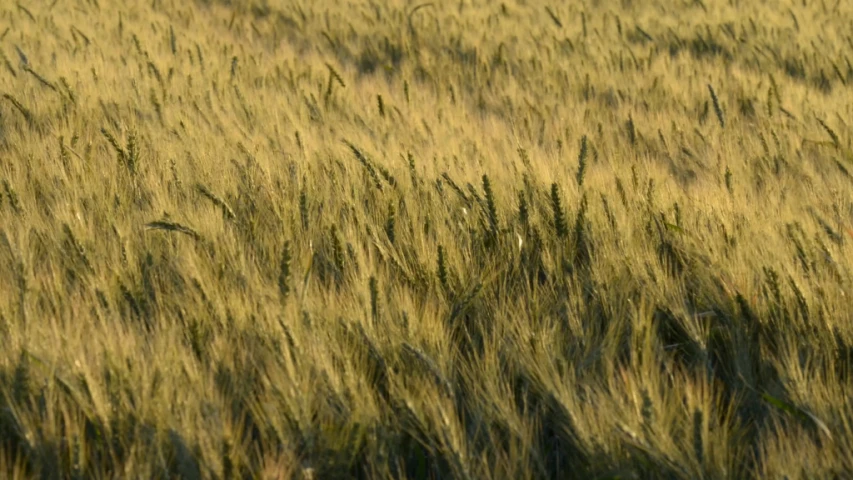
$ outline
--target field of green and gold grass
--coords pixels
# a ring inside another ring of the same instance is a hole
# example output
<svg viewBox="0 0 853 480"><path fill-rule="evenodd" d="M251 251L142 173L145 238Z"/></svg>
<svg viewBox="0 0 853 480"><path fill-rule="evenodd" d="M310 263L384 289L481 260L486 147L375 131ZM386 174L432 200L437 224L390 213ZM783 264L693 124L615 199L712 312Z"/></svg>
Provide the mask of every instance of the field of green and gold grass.
<svg viewBox="0 0 853 480"><path fill-rule="evenodd" d="M641 0L564 2L536 0L267 0L36 0L9 2L0 14L0 478L588 479L849 478L853 475L853 156L853 4L843 0Z"/></svg>

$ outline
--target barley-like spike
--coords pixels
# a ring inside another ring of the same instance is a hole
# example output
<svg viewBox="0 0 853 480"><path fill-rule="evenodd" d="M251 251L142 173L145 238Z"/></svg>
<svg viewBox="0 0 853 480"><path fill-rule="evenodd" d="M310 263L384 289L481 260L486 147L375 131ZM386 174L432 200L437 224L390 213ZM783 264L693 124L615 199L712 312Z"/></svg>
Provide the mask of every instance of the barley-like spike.
<svg viewBox="0 0 853 480"><path fill-rule="evenodd" d="M830 127L822 120L818 118L817 120L823 129L827 132L836 148L840 148L840 140L838 136L834 130Z"/></svg>
<svg viewBox="0 0 853 480"><path fill-rule="evenodd" d="M484 174L482 179L488 218L491 233L494 237L498 232L500 227L499 222L495 200L494 193L488 176Z"/></svg>
<svg viewBox="0 0 853 480"><path fill-rule="evenodd" d="M563 210L559 193L558 185L554 182L551 187L551 203L554 220L554 225L556 233L559 238L565 238L568 234L568 228L565 217L565 213Z"/></svg>
<svg viewBox="0 0 853 480"><path fill-rule="evenodd" d="M9 72L12 76L13 77L17 78L17 73L8 58L5 54L4 52L0 51L0 60L2 60L4 65ZM7 30L8 32L8 27Z"/></svg>
<svg viewBox="0 0 853 480"><path fill-rule="evenodd" d="M619 198L625 209L629 208L628 207L628 203L627 194L622 182L620 178L617 177L615 181L616 183L616 188Z"/></svg>
<svg viewBox="0 0 853 480"><path fill-rule="evenodd" d="M586 216L587 206L587 197L585 192L581 199L579 209L577 213L574 228L574 262L579 265L587 266L590 259L590 243L587 237L586 228L587 220Z"/></svg>
<svg viewBox="0 0 853 480"><path fill-rule="evenodd" d="M708 87L711 97L715 113L722 128L726 127L725 126L725 121L723 111L718 98L712 86L708 83Z"/></svg>
<svg viewBox="0 0 853 480"><path fill-rule="evenodd" d="M32 13L25 7L19 3L16 4L16 5L18 9L25 13L33 22L36 22L36 19Z"/></svg>
<svg viewBox="0 0 853 480"><path fill-rule="evenodd" d="M781 106L781 95L776 81L774 76L770 73L769 77L771 89L772 94L776 101L777 105Z"/></svg>
<svg viewBox="0 0 853 480"><path fill-rule="evenodd" d="M658 129L658 132L659 138L668 156L668 154L669 150L668 145L664 136L662 132L662 130Z"/></svg>
<svg viewBox="0 0 853 480"><path fill-rule="evenodd" d="M450 177L447 172L442 172L442 179L450 185L450 186L462 199L466 204L470 204L472 202L465 193Z"/></svg>
<svg viewBox="0 0 853 480"><path fill-rule="evenodd" d="M396 217L395 207L393 202L389 202L388 213L385 225L385 231L388 237L391 244L396 244L396 239L395 231Z"/></svg>
<svg viewBox="0 0 853 480"><path fill-rule="evenodd" d="M615 216L605 194L601 192L601 198L604 211L609 224L614 232L617 230L617 225Z"/></svg>
<svg viewBox="0 0 853 480"><path fill-rule="evenodd" d="M159 122L163 125L163 112L162 105L157 97L155 89L151 88L149 98L151 102Z"/></svg>
<svg viewBox="0 0 853 480"><path fill-rule="evenodd" d="M643 388L641 394L642 398L641 415L643 427L647 434L651 434L654 421L654 408L652 399L647 389Z"/></svg>
<svg viewBox="0 0 853 480"><path fill-rule="evenodd" d="M526 196L523 189L518 191L519 207L519 220L522 227L525 232L527 232L529 225L529 208Z"/></svg>
<svg viewBox="0 0 853 480"><path fill-rule="evenodd" d="M646 198L650 209L653 207L655 198L655 186L656 188L655 180L652 178L648 179Z"/></svg>
<svg viewBox="0 0 853 480"><path fill-rule="evenodd" d="M68 174L70 166L70 155L68 147L65 145L63 136L59 136L59 145L60 151L59 153L61 161L64 169Z"/></svg>
<svg viewBox="0 0 853 480"><path fill-rule="evenodd" d="M470 183L466 183L466 188L468 192L481 208L486 209L485 204L483 200L478 193L475 187Z"/></svg>
<svg viewBox="0 0 853 480"><path fill-rule="evenodd" d="M34 118L31 112L25 107L15 98L12 95L4 93L3 96L5 98L20 112L27 122L27 123L31 128L34 124Z"/></svg>
<svg viewBox="0 0 853 480"><path fill-rule="evenodd" d="M553 11L550 7L546 6L545 9L547 13L551 19L555 24L557 27L562 28L563 26L560 20Z"/></svg>
<svg viewBox="0 0 853 480"><path fill-rule="evenodd" d="M342 244L340 239L338 235L338 231L336 225L331 226L331 235L333 259L335 266L338 270L338 272L342 275L344 271L344 253Z"/></svg>
<svg viewBox="0 0 853 480"><path fill-rule="evenodd" d="M300 192L299 199L299 210L301 223L303 231L307 230L309 221L308 202L307 192L305 187L303 187Z"/></svg>
<svg viewBox="0 0 853 480"><path fill-rule="evenodd" d="M771 295L771 314L774 315L777 320L783 320L780 316L783 310L784 305L780 286L778 273L772 267L763 267L763 271L765 275L765 283L766 289L765 294L768 293Z"/></svg>
<svg viewBox="0 0 853 480"><path fill-rule="evenodd" d="M16 214L20 215L22 212L19 199L17 194L6 179L4 179L3 184L5 193L11 207Z"/></svg>
<svg viewBox="0 0 853 480"><path fill-rule="evenodd" d="M330 72L331 77L338 82L341 87L345 89L346 85L342 78L331 64L327 63L326 64L326 65Z"/></svg>
<svg viewBox="0 0 853 480"><path fill-rule="evenodd" d="M169 38L170 48L173 55L177 55L177 41L175 33L172 25L170 23L169 30Z"/></svg>
<svg viewBox="0 0 853 480"><path fill-rule="evenodd" d="M444 390L444 393L452 397L454 394L454 390L452 385L441 371L435 362L424 352L406 342L403 342L402 346L404 350L425 366L432 376L435 383Z"/></svg>
<svg viewBox="0 0 853 480"><path fill-rule="evenodd" d="M522 163L527 169L531 169L531 165L529 155L526 150L522 147L519 147L517 150L518 153Z"/></svg>
<svg viewBox="0 0 853 480"><path fill-rule="evenodd" d="M237 217L231 207L221 198L217 196L213 193L204 185L198 182L195 186L197 191L213 203L223 211L223 213L228 219L233 220Z"/></svg>
<svg viewBox="0 0 853 480"><path fill-rule="evenodd" d="M63 223L63 231L66 237L68 243L67 244L74 255L76 255L82 262L88 272L95 272L90 262L83 246L79 242L71 230L70 226L66 223Z"/></svg>
<svg viewBox="0 0 853 480"><path fill-rule="evenodd" d="M407 160L410 174L413 186L417 187L419 184L414 155L409 151L407 154Z"/></svg>
<svg viewBox="0 0 853 480"><path fill-rule="evenodd" d="M806 299L793 277L790 274L788 277L789 283L794 293L798 308L800 312L801 317L804 322L808 322L809 318L809 309L808 304Z"/></svg>
<svg viewBox="0 0 853 480"><path fill-rule="evenodd" d="M31 395L30 389L31 385L30 364L29 354L26 350L22 350L14 370L11 387L12 398L18 403L22 405L28 405L30 401Z"/></svg>
<svg viewBox="0 0 853 480"><path fill-rule="evenodd" d="M291 245L290 241L285 241L282 252L280 264L278 282L279 292L282 299L283 300L287 298L290 292L290 285L289 285L291 273L291 264L292 258Z"/></svg>
<svg viewBox="0 0 853 480"><path fill-rule="evenodd" d="M65 90L67 95L69 99L72 103L76 104L76 96L65 77L60 77L60 79L59 80Z"/></svg>
<svg viewBox="0 0 853 480"><path fill-rule="evenodd" d="M348 141L344 140L344 143L348 146L355 156L356 158L364 167L373 181L378 190L383 191L383 187L380 180L379 176L376 172L376 168L372 164L361 151L355 145ZM389 183L393 183L388 176Z"/></svg>
<svg viewBox="0 0 853 480"><path fill-rule="evenodd" d="M732 179L733 175L731 171L728 166L726 168L724 177L726 189L728 190L729 194L733 194L733 190Z"/></svg>
<svg viewBox="0 0 853 480"><path fill-rule="evenodd" d="M369 276L369 289L371 309L371 315L374 322L378 320L380 313L379 308L378 293L378 282L374 276Z"/></svg>
<svg viewBox="0 0 853 480"><path fill-rule="evenodd" d="M774 97L773 96L773 90L772 86L768 88L766 106L766 111L768 115L768 117L772 118L773 114L773 107L772 102Z"/></svg>
<svg viewBox="0 0 853 480"><path fill-rule="evenodd" d="M578 160L577 181L580 188L583 184L583 182L587 165L588 149L588 143L587 136L583 134L581 141L581 145Z"/></svg>
<svg viewBox="0 0 853 480"><path fill-rule="evenodd" d="M132 174L136 174L139 157L139 147L135 133L131 131L128 136L125 161L127 167Z"/></svg>
<svg viewBox="0 0 853 480"><path fill-rule="evenodd" d="M149 229L153 229L169 231L173 231L185 234L196 240L200 240L201 236L192 229L178 223L166 221L156 221L145 224Z"/></svg>
<svg viewBox="0 0 853 480"><path fill-rule="evenodd" d="M55 85L33 70L32 68L25 64L22 68L23 70L31 75L39 81L43 85L47 87L56 92L59 92Z"/></svg>
<svg viewBox="0 0 853 480"><path fill-rule="evenodd" d="M637 142L635 125L633 119L630 114L626 125L628 133L629 140L632 147L635 147Z"/></svg>
<svg viewBox="0 0 853 480"><path fill-rule="evenodd" d="M103 136L107 139L108 143L113 147L117 154L119 161L122 165L127 165L127 154L123 148L120 145L114 136L105 128L101 128L101 132Z"/></svg>
<svg viewBox="0 0 853 480"><path fill-rule="evenodd" d="M703 413L700 407L695 408L693 418L693 449L696 456L697 462L700 465L704 465L705 459L703 433Z"/></svg>
<svg viewBox="0 0 853 480"><path fill-rule="evenodd" d="M674 213L675 225L680 228L683 228L681 210L680 206L678 202L677 201L674 205Z"/></svg>
<svg viewBox="0 0 853 480"><path fill-rule="evenodd" d="M447 269L446 260L445 250L443 246L439 244L438 248L438 252L437 267L438 267L437 274L441 285L446 288L448 285L448 273Z"/></svg>

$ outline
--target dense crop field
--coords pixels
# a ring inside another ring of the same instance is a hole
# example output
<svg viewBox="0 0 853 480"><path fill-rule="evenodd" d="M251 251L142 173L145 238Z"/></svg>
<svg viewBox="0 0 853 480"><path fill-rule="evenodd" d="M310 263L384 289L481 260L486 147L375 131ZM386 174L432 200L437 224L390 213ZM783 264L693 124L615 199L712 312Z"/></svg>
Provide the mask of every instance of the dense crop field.
<svg viewBox="0 0 853 480"><path fill-rule="evenodd" d="M459 478L463 479L606 478L851 478L853 474L853 39L853 3L842 0L647 0L546 2L540 0L368 1L257 0L205 1L9 0L0 14L0 478Z"/></svg>

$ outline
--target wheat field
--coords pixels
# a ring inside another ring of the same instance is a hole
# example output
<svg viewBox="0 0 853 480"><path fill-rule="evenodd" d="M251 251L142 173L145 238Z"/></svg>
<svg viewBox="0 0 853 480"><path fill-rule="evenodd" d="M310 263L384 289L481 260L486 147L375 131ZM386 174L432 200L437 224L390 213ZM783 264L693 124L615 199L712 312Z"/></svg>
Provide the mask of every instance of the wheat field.
<svg viewBox="0 0 853 480"><path fill-rule="evenodd" d="M34 0L0 5L0 478L243 478L584 479L851 478L853 474L853 150L850 124L853 107L853 3L837 0L426 1L288 0Z"/></svg>

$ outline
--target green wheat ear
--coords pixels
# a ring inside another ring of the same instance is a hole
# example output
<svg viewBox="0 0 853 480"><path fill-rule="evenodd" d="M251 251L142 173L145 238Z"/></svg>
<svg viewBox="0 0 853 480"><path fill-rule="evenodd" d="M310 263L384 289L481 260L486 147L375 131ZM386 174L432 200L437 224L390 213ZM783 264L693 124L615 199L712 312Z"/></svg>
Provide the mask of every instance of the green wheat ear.
<svg viewBox="0 0 853 480"><path fill-rule="evenodd" d="M522 227L525 232L529 229L529 208L526 196L523 189L518 191L519 207L519 220Z"/></svg>
<svg viewBox="0 0 853 480"><path fill-rule="evenodd" d="M448 288L448 274L447 270L445 250L443 246L439 245L438 250L437 269L438 267L437 273L440 283L444 288Z"/></svg>
<svg viewBox="0 0 853 480"><path fill-rule="evenodd" d="M551 203L554 220L554 226L558 238L565 238L568 234L568 228L564 211L562 206L557 183L553 183L551 187Z"/></svg>
<svg viewBox="0 0 853 480"><path fill-rule="evenodd" d="M372 320L377 321L380 314L379 308L378 293L378 282L374 276L369 276L369 289Z"/></svg>
<svg viewBox="0 0 853 480"><path fill-rule="evenodd" d="M303 231L307 230L308 226L309 219L308 204L308 199L307 192L305 187L303 187L300 192L299 199L299 210L301 223Z"/></svg>
<svg viewBox="0 0 853 480"><path fill-rule="evenodd" d="M396 226L396 215L395 208L393 202L389 202L387 218L385 224L385 231L392 245L396 243L395 224Z"/></svg>
<svg viewBox="0 0 853 480"><path fill-rule="evenodd" d="M278 282L280 296L283 300L287 298L290 292L290 288L289 284L291 273L291 268L292 254L290 241L286 241L283 248L280 264L280 270Z"/></svg>
<svg viewBox="0 0 853 480"><path fill-rule="evenodd" d="M578 160L577 181L580 188L583 184L584 178L587 165L588 153L588 143L587 136L583 134L581 141L581 145Z"/></svg>
<svg viewBox="0 0 853 480"><path fill-rule="evenodd" d="M482 176L483 187L485 195L485 200L487 209L487 213L491 236L496 236L499 230L499 222L493 189L492 188L491 183L487 175Z"/></svg>

